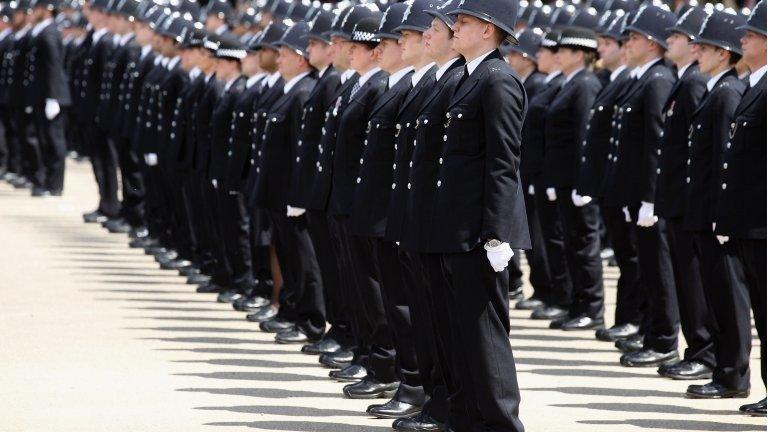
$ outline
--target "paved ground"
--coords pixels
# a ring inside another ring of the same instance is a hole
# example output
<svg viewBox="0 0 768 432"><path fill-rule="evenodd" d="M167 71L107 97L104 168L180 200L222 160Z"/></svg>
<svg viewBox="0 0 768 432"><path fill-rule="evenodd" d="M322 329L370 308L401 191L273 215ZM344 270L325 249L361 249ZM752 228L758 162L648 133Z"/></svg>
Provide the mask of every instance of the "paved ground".
<svg viewBox="0 0 768 432"><path fill-rule="evenodd" d="M363 414L368 402L342 399L341 384L327 380L327 369L320 368L315 357L298 354L296 346L280 346L229 307L214 302L213 296L197 294L173 272L159 270L151 258L127 247L126 236L109 234L99 227L81 223L81 213L93 209L97 198L89 165L70 163L65 198L33 199L5 184L0 185L0 272L5 286L0 306L0 430L9 432L54 431L233 431L237 430L367 432L390 430L390 421L372 419ZM544 324L526 319L525 314L513 311L511 340L516 356L522 395L522 418L529 431L613 432L641 430L686 431L765 431L765 419L746 418L735 413L742 400L702 401L682 397L686 384L658 378L654 370L619 367L618 355L611 345L594 340L591 333L567 334L544 329ZM753 393L750 402L764 396L754 349ZM610 318L615 297L616 271L607 269Z"/></svg>

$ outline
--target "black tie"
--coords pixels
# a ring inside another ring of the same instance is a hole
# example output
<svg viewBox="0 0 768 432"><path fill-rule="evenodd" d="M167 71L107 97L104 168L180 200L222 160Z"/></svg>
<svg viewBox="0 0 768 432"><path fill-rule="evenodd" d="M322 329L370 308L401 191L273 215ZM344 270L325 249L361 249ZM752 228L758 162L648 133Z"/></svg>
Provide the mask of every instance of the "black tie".
<svg viewBox="0 0 768 432"><path fill-rule="evenodd" d="M354 84L350 94L350 99L352 99L356 93L360 90L361 86L359 80L354 83Z"/></svg>

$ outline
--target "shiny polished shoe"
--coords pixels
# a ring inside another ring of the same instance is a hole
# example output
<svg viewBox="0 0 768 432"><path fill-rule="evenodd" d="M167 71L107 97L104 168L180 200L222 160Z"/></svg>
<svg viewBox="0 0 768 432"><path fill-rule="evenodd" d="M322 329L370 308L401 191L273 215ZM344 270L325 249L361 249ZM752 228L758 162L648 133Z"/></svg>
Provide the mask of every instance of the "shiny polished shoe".
<svg viewBox="0 0 768 432"><path fill-rule="evenodd" d="M257 310L247 315L246 317L247 321L261 323L273 319L277 315L278 309L272 305L268 305Z"/></svg>
<svg viewBox="0 0 768 432"><path fill-rule="evenodd" d="M207 275L203 274L196 274L188 277L186 283L192 285L204 285L210 283L211 279L211 277Z"/></svg>
<svg viewBox="0 0 768 432"><path fill-rule="evenodd" d="M283 331L278 333L275 337L275 341L280 344L293 344L304 343L316 341L320 338L315 337L311 337L307 335L304 331L294 326L294 328Z"/></svg>
<svg viewBox="0 0 768 432"><path fill-rule="evenodd" d="M510 289L508 297L510 300L517 300L522 298L523 296L523 289L522 285L514 289Z"/></svg>
<svg viewBox="0 0 768 432"><path fill-rule="evenodd" d="M544 303L540 300L532 297L527 299L523 299L519 301L515 304L515 310L534 310L544 306Z"/></svg>
<svg viewBox="0 0 768 432"><path fill-rule="evenodd" d="M259 325L259 327L262 331L270 333L279 333L283 331L289 330L293 328L295 324L292 322L283 320L275 317L275 318L261 322Z"/></svg>
<svg viewBox="0 0 768 432"><path fill-rule="evenodd" d="M730 389L715 382L710 382L703 385L689 385L685 396L698 399L713 399L736 398L745 398L749 396L750 391L749 389L743 390Z"/></svg>
<svg viewBox="0 0 768 432"><path fill-rule="evenodd" d="M739 409L740 412L747 415L758 417L766 417L766 397L760 401L756 403L743 405Z"/></svg>
<svg viewBox="0 0 768 432"><path fill-rule="evenodd" d="M329 353L333 353L341 349L341 345L334 339L330 337L325 336L318 341L302 346L301 351L303 353L316 355Z"/></svg>
<svg viewBox="0 0 768 432"><path fill-rule="evenodd" d="M660 366L657 372L662 376L676 380L687 380L710 379L712 378L712 369L700 362L693 360L683 360L677 363L665 366L665 365Z"/></svg>
<svg viewBox="0 0 768 432"><path fill-rule="evenodd" d="M223 292L224 288L211 282L208 283L200 286L196 289L196 292L201 293L218 293Z"/></svg>
<svg viewBox="0 0 768 432"><path fill-rule="evenodd" d="M595 335L598 340L609 342L615 342L615 341L627 339L637 334L639 330L639 326L629 323L625 324L615 325L607 329L598 329Z"/></svg>
<svg viewBox="0 0 768 432"><path fill-rule="evenodd" d="M15 188L18 189L30 188L33 186L32 182L27 179L24 177L19 177L9 183Z"/></svg>
<svg viewBox="0 0 768 432"><path fill-rule="evenodd" d="M379 404L371 405L366 409L366 413L376 418L391 419L398 419L404 417L409 417L414 416L421 412L421 408L422 407L393 399L392 399L383 404Z"/></svg>
<svg viewBox="0 0 768 432"><path fill-rule="evenodd" d="M644 349L639 351L623 354L620 359L620 363L624 366L629 367L657 367L664 364L679 362L679 356L677 350L673 350L668 352L660 352L650 349Z"/></svg>
<svg viewBox="0 0 768 432"><path fill-rule="evenodd" d="M445 429L443 423L439 422L427 414L423 412L413 417L406 417L398 419L394 421L392 427L395 431L402 432L429 432L444 431Z"/></svg>
<svg viewBox="0 0 768 432"><path fill-rule="evenodd" d="M561 329L564 324L572 319L569 315L567 315L562 317L554 319L551 321L548 327L551 329Z"/></svg>
<svg viewBox="0 0 768 432"><path fill-rule="evenodd" d="M160 252L154 255L155 261L162 265L162 264L178 259L179 257L178 253L174 250L167 250L164 252Z"/></svg>
<svg viewBox="0 0 768 432"><path fill-rule="evenodd" d="M354 357L353 352L348 350L342 350L332 353L321 354L318 360L323 366L334 369L343 369L350 366L351 362Z"/></svg>
<svg viewBox="0 0 768 432"><path fill-rule="evenodd" d="M143 226L135 226L137 227L132 227L129 233L128 233L130 238L133 239L145 238L149 236L149 233L147 227Z"/></svg>
<svg viewBox="0 0 768 432"><path fill-rule="evenodd" d="M615 342L615 347L619 349L622 353L627 353L639 351L643 349L644 341L644 337L639 334L623 340L619 340Z"/></svg>
<svg viewBox="0 0 768 432"><path fill-rule="evenodd" d="M160 268L167 270L178 270L191 267L193 264L191 261L179 258L172 260L168 261L164 261L160 263Z"/></svg>
<svg viewBox="0 0 768 432"><path fill-rule="evenodd" d="M553 320L567 316L568 312L566 309L561 308L557 306L550 306L546 305L536 309L532 312L531 317L532 319L541 320Z"/></svg>
<svg viewBox="0 0 768 432"><path fill-rule="evenodd" d="M200 273L200 269L194 266L194 264L190 264L192 265L184 267L178 269L178 274L181 276L187 277L198 274Z"/></svg>
<svg viewBox="0 0 768 432"><path fill-rule="evenodd" d="M140 237L133 239L129 243L130 248L144 248L145 250L150 247L156 246L158 244L157 240L149 237Z"/></svg>
<svg viewBox="0 0 768 432"><path fill-rule="evenodd" d="M31 192L31 196L36 197L44 197L51 196L51 192L47 189L40 187L34 187Z"/></svg>
<svg viewBox="0 0 768 432"><path fill-rule="evenodd" d="M217 298L217 302L222 303L231 303L239 299L244 297L240 291L236 289L228 289L218 294Z"/></svg>
<svg viewBox="0 0 768 432"><path fill-rule="evenodd" d="M372 378L366 378L359 382L344 386L343 392L346 397L352 399L370 399L392 397L400 386L398 381L387 383L382 383Z"/></svg>
<svg viewBox="0 0 768 432"><path fill-rule="evenodd" d="M101 223L107 220L108 218L100 212L97 210L95 211L83 214L83 216L84 222L89 223Z"/></svg>
<svg viewBox="0 0 768 432"><path fill-rule="evenodd" d="M238 311L245 312L251 312L257 310L270 304L270 300L261 296L256 295L252 295L239 299L232 303L234 309Z"/></svg>
<svg viewBox="0 0 768 432"><path fill-rule="evenodd" d="M158 243L156 243L145 248L145 254L148 255L156 255L170 251Z"/></svg>
<svg viewBox="0 0 768 432"><path fill-rule="evenodd" d="M132 228L124 219L120 218L115 218L117 219L112 219L106 222L103 226L111 233L127 233L131 232Z"/></svg>
<svg viewBox="0 0 768 432"><path fill-rule="evenodd" d="M351 382L363 380L367 377L367 371L364 367L357 365L350 365L340 370L334 370L329 372L329 377L337 381L346 382Z"/></svg>
<svg viewBox="0 0 768 432"><path fill-rule="evenodd" d="M598 328L602 328L604 325L604 320L601 318L594 318L586 316L582 316L571 319L567 321L562 324L561 329L565 331L590 330Z"/></svg>

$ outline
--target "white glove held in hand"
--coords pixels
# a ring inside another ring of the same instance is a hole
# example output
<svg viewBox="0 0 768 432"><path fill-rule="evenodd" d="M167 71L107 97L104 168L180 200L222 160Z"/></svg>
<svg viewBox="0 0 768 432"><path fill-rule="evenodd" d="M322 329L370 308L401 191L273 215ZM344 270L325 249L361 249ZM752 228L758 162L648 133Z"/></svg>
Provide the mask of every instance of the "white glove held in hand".
<svg viewBox="0 0 768 432"><path fill-rule="evenodd" d="M147 153L149 154L145 154L145 161L148 166L156 166L158 163L158 159L157 154L153 153Z"/></svg>
<svg viewBox="0 0 768 432"><path fill-rule="evenodd" d="M535 190L534 185L529 185L528 190L528 194L532 196L535 195Z"/></svg>
<svg viewBox="0 0 768 432"><path fill-rule="evenodd" d="M53 120L61 111L59 103L54 99L46 99L45 110L45 115L48 120Z"/></svg>
<svg viewBox="0 0 768 432"><path fill-rule="evenodd" d="M503 243L494 247L490 247L486 244L484 247L487 252L487 257L491 265L495 272L501 272L507 267L509 260L513 257L514 253L508 243Z"/></svg>
<svg viewBox="0 0 768 432"><path fill-rule="evenodd" d="M217 179L212 179L211 182L214 188L218 188L218 184Z"/></svg>
<svg viewBox="0 0 768 432"><path fill-rule="evenodd" d="M722 245L729 241L729 236L726 236L716 235L716 238L718 242Z"/></svg>
<svg viewBox="0 0 768 432"><path fill-rule="evenodd" d="M588 196L582 196L577 194L576 190L573 190L571 196L573 202L575 206L580 207L582 207L592 201L592 198Z"/></svg>
<svg viewBox="0 0 768 432"><path fill-rule="evenodd" d="M291 206L287 206L287 216L290 217L297 217L303 215L306 211L306 209L293 207Z"/></svg>
<svg viewBox="0 0 768 432"><path fill-rule="evenodd" d="M625 220L627 223L631 222L631 217L629 212L628 207L622 207L622 210L624 214Z"/></svg>
<svg viewBox="0 0 768 432"><path fill-rule="evenodd" d="M548 198L549 201L555 201L557 198L555 188L547 188L546 190L546 194Z"/></svg>
<svg viewBox="0 0 768 432"><path fill-rule="evenodd" d="M637 225L643 227L650 227L654 225L658 221L658 217L654 215L654 203L641 202L641 206L638 213Z"/></svg>

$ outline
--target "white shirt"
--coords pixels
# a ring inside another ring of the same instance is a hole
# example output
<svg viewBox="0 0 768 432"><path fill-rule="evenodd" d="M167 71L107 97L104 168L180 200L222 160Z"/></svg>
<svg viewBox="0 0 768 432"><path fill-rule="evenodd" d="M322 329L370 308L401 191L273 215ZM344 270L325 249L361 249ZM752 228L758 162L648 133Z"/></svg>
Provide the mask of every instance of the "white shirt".
<svg viewBox="0 0 768 432"><path fill-rule="evenodd" d="M140 59L143 60L152 50L152 46L150 45L146 45L141 47L141 55Z"/></svg>
<svg viewBox="0 0 768 432"><path fill-rule="evenodd" d="M642 78L645 73L657 62L662 58L658 57L657 57L643 65L638 67L635 69L637 79Z"/></svg>
<svg viewBox="0 0 768 432"><path fill-rule="evenodd" d="M456 62L459 58L460 57L456 57L454 58L449 60L444 64L437 69L435 77L436 77L436 81L439 81L444 74L445 74L452 64Z"/></svg>
<svg viewBox="0 0 768 432"><path fill-rule="evenodd" d="M249 88L260 81L267 74L263 73L256 73L258 74L252 76L247 79L246 83L246 87Z"/></svg>
<svg viewBox="0 0 768 432"><path fill-rule="evenodd" d="M193 67L189 72L189 74L190 80L194 80L203 72L197 67Z"/></svg>
<svg viewBox="0 0 768 432"><path fill-rule="evenodd" d="M612 82L627 68L626 65L620 65L619 67L612 72L611 71L610 77L610 81Z"/></svg>
<svg viewBox="0 0 768 432"><path fill-rule="evenodd" d="M270 88L275 84L280 77L280 76L279 72L276 72L272 74L267 76L266 81L266 85L269 89Z"/></svg>
<svg viewBox="0 0 768 432"><path fill-rule="evenodd" d="M156 66L161 63L164 57L161 55L157 55L154 59L154 65Z"/></svg>
<svg viewBox="0 0 768 432"><path fill-rule="evenodd" d="M215 74L216 73L212 73L214 72L207 74L205 77L205 83L207 84Z"/></svg>
<svg viewBox="0 0 768 432"><path fill-rule="evenodd" d="M719 73L711 78L710 79L707 83L707 87L708 91L712 91L712 90L722 76L731 70L731 68L728 68Z"/></svg>
<svg viewBox="0 0 768 432"><path fill-rule="evenodd" d="M24 37L29 30L30 29L30 25L27 25L21 29L14 34L14 38L15 40L19 40Z"/></svg>
<svg viewBox="0 0 768 432"><path fill-rule="evenodd" d="M347 70L341 74L340 78L341 84L342 84L352 76L355 72L354 70L350 69Z"/></svg>
<svg viewBox="0 0 768 432"><path fill-rule="evenodd" d="M400 81L400 79L413 69L413 68L409 66L405 68L404 68L393 73L388 77L388 88L391 88Z"/></svg>
<svg viewBox="0 0 768 432"><path fill-rule="evenodd" d="M414 73L411 77L411 82L413 87L415 87L422 78L423 78L430 68L434 66L436 64L433 62L431 62L420 69L414 72Z"/></svg>
<svg viewBox="0 0 768 432"><path fill-rule="evenodd" d="M677 74L678 79L682 79L683 76L686 71L692 64L692 62L678 69Z"/></svg>
<svg viewBox="0 0 768 432"><path fill-rule="evenodd" d="M120 37L120 41L119 42L120 46L124 46L132 39L134 34L132 33L126 33Z"/></svg>
<svg viewBox="0 0 768 432"><path fill-rule="evenodd" d="M220 35L221 35L229 30L228 26L226 24L222 24L215 30L215 34Z"/></svg>
<svg viewBox="0 0 768 432"><path fill-rule="evenodd" d="M749 78L750 86L753 87L759 82L766 73L767 68L766 64L759 69L753 72L749 75Z"/></svg>
<svg viewBox="0 0 768 432"><path fill-rule="evenodd" d="M108 32L107 28L104 28L97 30L93 33L92 37L93 43L94 44L98 43L101 38Z"/></svg>
<svg viewBox="0 0 768 432"><path fill-rule="evenodd" d="M329 66L325 66L320 70L318 72L318 79L322 77L323 77L324 73L329 69Z"/></svg>
<svg viewBox="0 0 768 432"><path fill-rule="evenodd" d="M309 72L304 72L294 77L290 80L284 85L284 94L287 94L292 88L294 86L303 78L308 75L309 75Z"/></svg>
<svg viewBox="0 0 768 432"><path fill-rule="evenodd" d="M4 40L12 31L10 28L7 28L1 32L0 33L0 41Z"/></svg>
<svg viewBox="0 0 768 432"><path fill-rule="evenodd" d="M168 70L172 70L179 62L181 57L177 56L176 57L170 58L167 63L166 65L168 69Z"/></svg>
<svg viewBox="0 0 768 432"><path fill-rule="evenodd" d="M563 86L567 84L574 76L586 68L582 67L581 67L567 75L565 78L565 79L562 84Z"/></svg>
<svg viewBox="0 0 768 432"><path fill-rule="evenodd" d="M114 45L118 45L120 40L120 35L116 34L113 34L112 36Z"/></svg>
<svg viewBox="0 0 768 432"><path fill-rule="evenodd" d="M225 84L224 88L224 92L227 92L238 78L241 76L237 75L231 79L226 83Z"/></svg>
<svg viewBox="0 0 768 432"><path fill-rule="evenodd" d="M47 18L33 27L31 31L32 36L35 37L39 35L45 28L53 22L53 18Z"/></svg>
<svg viewBox="0 0 768 432"><path fill-rule="evenodd" d="M561 74L561 71L558 70L550 73L545 77L544 82L546 84L547 84L553 80L555 78Z"/></svg>
<svg viewBox="0 0 768 432"><path fill-rule="evenodd" d="M495 51L495 49L485 53L474 59L466 64L467 72L468 70L468 75L471 75L474 71L485 58L489 55Z"/></svg>
<svg viewBox="0 0 768 432"><path fill-rule="evenodd" d="M361 88L370 78L381 70L379 67L375 67L360 77L358 81L358 84Z"/></svg>

